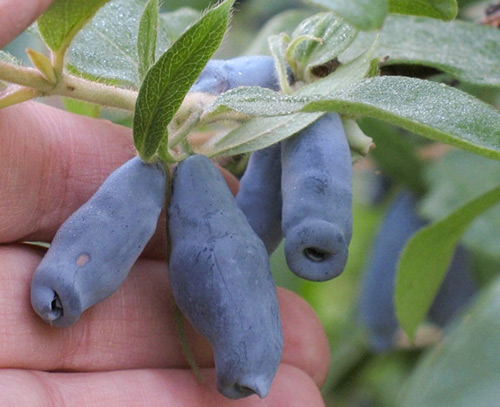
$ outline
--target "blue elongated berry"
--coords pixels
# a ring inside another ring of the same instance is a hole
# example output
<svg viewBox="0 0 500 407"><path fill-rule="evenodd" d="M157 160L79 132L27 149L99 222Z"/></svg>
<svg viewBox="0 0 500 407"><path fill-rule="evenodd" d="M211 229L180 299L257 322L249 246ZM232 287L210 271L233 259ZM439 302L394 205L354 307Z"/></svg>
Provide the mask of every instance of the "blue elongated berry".
<svg viewBox="0 0 500 407"><path fill-rule="evenodd" d="M252 152L245 172L240 182L240 187L236 199L238 205L245 215L250 225L264 243L269 254L273 252L279 244L282 238L281 223L282 202L281 195L281 147L279 143L267 148Z"/></svg>
<svg viewBox="0 0 500 407"><path fill-rule="evenodd" d="M311 281L324 281L338 276L343 270L347 261L348 247L352 234L352 174L350 150L344 132L342 122L338 114L333 113L325 115L295 135L282 141L282 187L283 209L282 229L285 239L285 253L288 266L296 274Z"/></svg>
<svg viewBox="0 0 500 407"><path fill-rule="evenodd" d="M222 176L210 160L204 156L194 155L179 164L175 174L172 197L169 213L169 236L171 247L169 274L173 295L180 309L193 325L211 344L214 352L218 390L227 397L234 399L256 394L263 398L267 394L281 359L283 342L276 291L272 276L265 246L249 225L243 213L238 207Z"/></svg>
<svg viewBox="0 0 500 407"><path fill-rule="evenodd" d="M139 157L130 160L113 172L91 198L61 225L48 251L35 271L31 285L31 302L34 309L41 318L52 325L62 327L72 325L79 318L83 311L114 293L123 281L155 231L163 202L165 185L165 172L161 164L145 164Z"/></svg>
<svg viewBox="0 0 500 407"><path fill-rule="evenodd" d="M439 326L444 327L467 305L477 292L478 288L476 282L471 274L472 264L468 251L462 246L458 246L455 251L452 262L429 311L429 319Z"/></svg>
<svg viewBox="0 0 500 407"><path fill-rule="evenodd" d="M360 314L363 324L367 327L371 347L378 352L382 352L394 347L394 336L399 326L395 313L393 297L395 279L398 261L401 252L410 237L418 230L425 225L424 221L418 217L414 209L415 199L410 193L406 192L397 196L387 211L383 222L376 236L370 258L368 262L362 285L360 297Z"/></svg>
<svg viewBox="0 0 500 407"><path fill-rule="evenodd" d="M213 59L209 61L197 80L191 88L190 92L201 92L214 95L218 95L230 89L242 86L258 86L275 90L279 90L280 86L275 72L274 59L269 56L244 56L226 60Z"/></svg>
<svg viewBox="0 0 500 407"><path fill-rule="evenodd" d="M413 234L426 225L425 221L419 216L416 210L416 198L408 191L402 191L393 201L387 211L384 219L375 239L372 251L361 286L359 310L362 323L366 326L371 347L376 352L382 352L392 349L395 345L395 335L399 327L394 308L394 287L398 261L404 247ZM452 262L429 313L429 318L442 327L466 305L476 291L476 286L470 273L468 257L464 248L459 246L455 252Z"/></svg>

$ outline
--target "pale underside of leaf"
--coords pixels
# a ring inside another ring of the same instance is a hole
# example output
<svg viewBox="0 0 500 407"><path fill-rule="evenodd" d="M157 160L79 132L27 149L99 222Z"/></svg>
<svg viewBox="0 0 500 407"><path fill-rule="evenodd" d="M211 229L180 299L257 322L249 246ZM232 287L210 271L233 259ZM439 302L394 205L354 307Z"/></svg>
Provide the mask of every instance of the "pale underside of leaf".
<svg viewBox="0 0 500 407"><path fill-rule="evenodd" d="M298 113L279 117L264 117L252 120L239 126L224 137L220 139L202 146L199 150L200 153L210 156L226 155L227 156L249 152L262 149L278 142L296 133L305 127L317 120L324 113Z"/></svg>

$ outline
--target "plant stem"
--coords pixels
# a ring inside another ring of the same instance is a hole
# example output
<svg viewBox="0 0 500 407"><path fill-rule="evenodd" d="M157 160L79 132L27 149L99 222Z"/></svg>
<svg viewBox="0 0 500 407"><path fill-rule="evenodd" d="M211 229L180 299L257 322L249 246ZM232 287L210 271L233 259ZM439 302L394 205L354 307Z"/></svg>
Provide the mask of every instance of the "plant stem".
<svg viewBox="0 0 500 407"><path fill-rule="evenodd" d="M64 62L65 55L66 49L60 51L52 53L52 64L56 75L58 79L62 77L63 76Z"/></svg>
<svg viewBox="0 0 500 407"><path fill-rule="evenodd" d="M138 92L122 88L107 85L65 74L55 88L46 93L48 95L58 95L77 99L105 106L117 108L130 111L134 110Z"/></svg>
<svg viewBox="0 0 500 407"><path fill-rule="evenodd" d="M52 89L54 85L49 83L41 74L38 70L2 61L0 61L0 80L20 85L34 88L42 92L46 92Z"/></svg>
<svg viewBox="0 0 500 407"><path fill-rule="evenodd" d="M200 120L201 111L193 111L190 115L180 128L174 133L169 141L168 146L169 148L173 148L187 137L191 131L196 127Z"/></svg>
<svg viewBox="0 0 500 407"><path fill-rule="evenodd" d="M103 84L63 73L58 77L59 81L55 86L47 81L38 70L2 61L0 61L0 80L32 88L38 90L41 96L57 95L81 100L105 106L117 108L134 112L137 95L136 91Z"/></svg>

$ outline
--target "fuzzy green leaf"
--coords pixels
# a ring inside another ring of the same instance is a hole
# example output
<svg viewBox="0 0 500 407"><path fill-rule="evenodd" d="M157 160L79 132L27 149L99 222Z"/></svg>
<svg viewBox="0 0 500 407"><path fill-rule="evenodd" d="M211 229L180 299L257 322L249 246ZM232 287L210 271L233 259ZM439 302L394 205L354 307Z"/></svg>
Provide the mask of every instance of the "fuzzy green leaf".
<svg viewBox="0 0 500 407"><path fill-rule="evenodd" d="M303 111L331 111L371 117L392 123L428 138L458 147L491 158L500 159L500 112L491 106L464 92L446 85L414 78L391 76L385 76L362 80L347 88L342 89L327 100L319 100L304 106Z"/></svg>
<svg viewBox="0 0 500 407"><path fill-rule="evenodd" d="M209 10L178 39L158 60L148 72L140 89L136 104L133 129L135 146L142 158L147 162L155 153L163 140L167 142L168 131L167 127L182 102L184 97L208 61L219 46L227 29L231 8L234 0L225 0L217 6Z"/></svg>
<svg viewBox="0 0 500 407"><path fill-rule="evenodd" d="M458 21L445 22L430 18L393 15L388 17L381 31L377 48L374 55L378 57L390 56L385 65L400 64L422 65L436 68L462 81L483 86L500 86L500 30L470 22ZM374 38L374 33L360 33L357 39L345 53L340 56L341 61L349 60L367 48Z"/></svg>
<svg viewBox="0 0 500 407"><path fill-rule="evenodd" d="M286 35L282 33L278 35L274 35L268 38L269 48L272 56L273 56L276 74L278 78L278 82L280 85L281 90L285 93L290 93L291 90L290 85L288 78L288 67L287 63L285 59L286 47L285 37Z"/></svg>
<svg viewBox="0 0 500 407"><path fill-rule="evenodd" d="M375 39L372 44L368 46L366 51L353 60L341 65L332 73L326 77L311 83L299 89L295 94L297 97L310 97L314 98L321 97L326 97L337 92L341 89L354 84L359 80L373 75L373 64L378 62L373 60L373 52L378 41Z"/></svg>
<svg viewBox="0 0 500 407"><path fill-rule="evenodd" d="M437 292L451 261L455 247L459 239L475 218L487 210L500 203L500 185L470 201L443 219L420 230L410 239L402 253L398 266L395 291L395 303L396 313L401 326L410 338L414 337L415 332L427 313Z"/></svg>
<svg viewBox="0 0 500 407"><path fill-rule="evenodd" d="M281 116L295 113L301 110L310 100L309 98L292 97L269 89L257 87L239 87L228 91L220 95L211 107L213 116L224 113L231 110L250 116Z"/></svg>
<svg viewBox="0 0 500 407"><path fill-rule="evenodd" d="M323 12L306 19L292 32L291 41L292 45L296 41L302 39L293 49L293 63L292 67L296 66L294 70L298 78L311 82L311 72L314 67L330 63L340 54L353 42L357 35L358 31L341 19L337 17L331 12Z"/></svg>
<svg viewBox="0 0 500 407"><path fill-rule="evenodd" d="M94 80L124 84L128 86L137 87L140 82L139 73L139 59L137 46L140 18L144 10L146 0L113 0L104 6L96 15L78 34L72 43L67 56L70 71ZM163 21L160 21L156 49L156 58L165 51L170 44Z"/></svg>
<svg viewBox="0 0 500 407"><path fill-rule="evenodd" d="M355 27L361 30L373 30L381 27L388 12L388 7L387 0L308 0L308 2L314 5L331 10Z"/></svg>
<svg viewBox="0 0 500 407"><path fill-rule="evenodd" d="M422 358L407 382L400 399L396 405L407 407L434 407L438 406L455 407L491 407L497 405L500 398L500 371L498 367L500 363L500 321L500 279L496 279L477 299L474 304L466 313L465 317L458 321L447 334L444 341L433 349Z"/></svg>
<svg viewBox="0 0 500 407"><path fill-rule="evenodd" d="M85 1L77 0L55 0L52 4L37 20L39 30L44 41L51 50L58 52L67 48L75 36L80 30L108 0L89 0Z"/></svg>
<svg viewBox="0 0 500 407"><path fill-rule="evenodd" d="M279 117L264 117L252 120L238 127L221 139L202 147L199 152L211 156L240 154L262 149L278 142L296 133L311 124L324 114L322 113L298 113Z"/></svg>
<svg viewBox="0 0 500 407"><path fill-rule="evenodd" d="M447 21L452 20L456 17L458 10L458 6L456 0L389 0L389 12L393 13L438 18Z"/></svg>
<svg viewBox="0 0 500 407"><path fill-rule="evenodd" d="M500 159L500 112L491 106L464 92L446 85L414 78L391 76L385 76L359 80L349 86L334 89L325 96L311 97L307 103L309 92L306 88L292 96L281 95L271 91L258 91L262 101L258 103L257 98L250 99L253 103L248 103L249 92L245 89L231 91L217 99L216 105L225 106L245 114L267 116L279 116L300 111L304 112L333 111L354 116L367 116L394 124L433 140L456 146L469 151L495 159ZM310 86L318 86L314 83Z"/></svg>
<svg viewBox="0 0 500 407"><path fill-rule="evenodd" d="M154 64L155 60L159 13L159 5L158 0L148 0L140 20L137 40L138 60L139 65L138 68L140 78L143 79L150 67Z"/></svg>

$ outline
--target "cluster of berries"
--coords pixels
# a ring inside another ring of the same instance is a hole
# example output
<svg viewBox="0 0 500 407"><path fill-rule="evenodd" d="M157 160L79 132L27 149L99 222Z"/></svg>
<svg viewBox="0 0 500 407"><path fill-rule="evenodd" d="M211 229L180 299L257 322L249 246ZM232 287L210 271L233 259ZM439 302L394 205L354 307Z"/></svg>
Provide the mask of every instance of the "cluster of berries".
<svg viewBox="0 0 500 407"><path fill-rule="evenodd" d="M211 344L214 352L218 391L230 398L239 398L254 394L264 397L268 393L282 356L283 340L276 290L270 270L269 257L284 236L287 262L291 270L302 277L316 282L337 277L344 269L352 230L351 156L340 116L331 112L286 140L262 150L252 153L237 196L233 196L220 172L211 160L202 155L193 155L180 162L174 170L170 203L168 208L169 278L175 300L184 315ZM162 164L147 164L134 157L111 174L91 199L71 216L60 228L32 280L31 301L36 312L47 322L55 326L68 326L76 322L83 311L112 294L123 281L156 229L165 194L166 176ZM190 91L219 94L233 87L248 85L278 89L272 58L259 56L238 58L226 61L212 60Z"/></svg>

